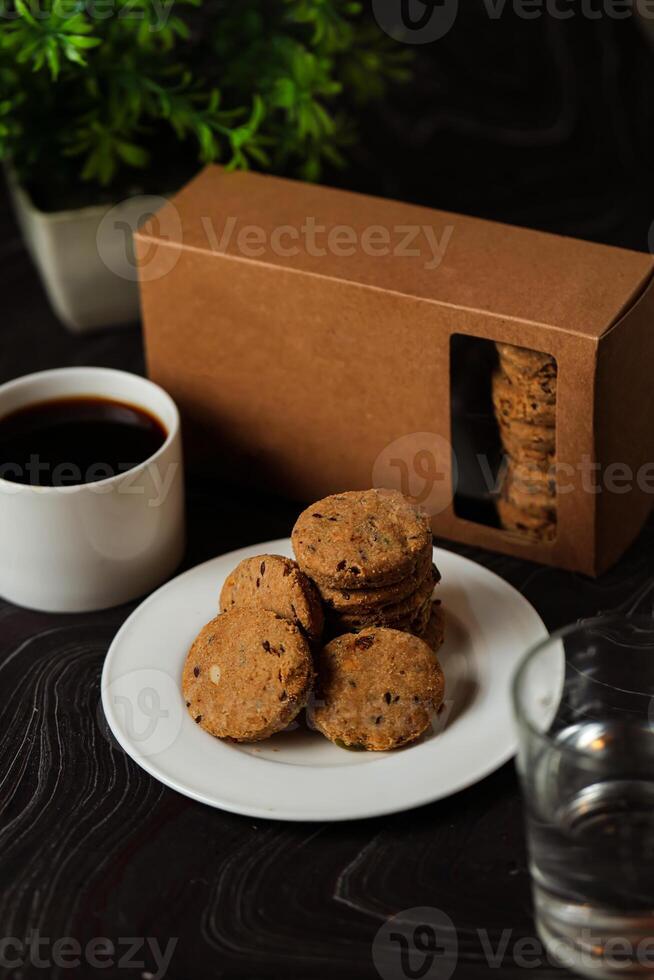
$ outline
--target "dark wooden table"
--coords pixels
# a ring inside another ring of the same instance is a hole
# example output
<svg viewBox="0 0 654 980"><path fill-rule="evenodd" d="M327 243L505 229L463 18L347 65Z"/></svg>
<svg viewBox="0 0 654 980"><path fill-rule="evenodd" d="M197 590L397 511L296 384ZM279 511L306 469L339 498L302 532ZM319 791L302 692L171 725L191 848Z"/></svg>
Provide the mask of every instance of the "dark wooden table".
<svg viewBox="0 0 654 980"><path fill-rule="evenodd" d="M174 950L166 975L173 980L221 978L324 980L378 977L372 957L376 934L389 915L419 906L439 910L452 920L458 942L457 963L437 962L428 977L530 976L539 980L564 974L546 963L527 969L540 955L515 944L533 934L521 804L512 763L456 797L406 814L339 825L289 824L241 818L196 804L159 785L135 765L107 736L100 706L99 675L110 640L133 607L76 616L43 615L0 603L0 976L18 980L71 975L71 966L43 966L57 955L59 963L76 961L76 943L85 950L80 975L97 976L138 980L157 975L156 949ZM105 365L143 371L141 340L136 328L75 337L55 322L8 214L3 213L0 276L2 294L0 381L38 369L71 364ZM457 549L483 563L521 590L552 629L600 610L651 610L654 591L654 527L649 527L615 570L596 581L472 549ZM240 492L226 492L212 482L191 479L188 489L190 536L187 565L239 546L288 534L298 508L282 501ZM384 967L382 980L399 980L408 975L397 962Z"/></svg>

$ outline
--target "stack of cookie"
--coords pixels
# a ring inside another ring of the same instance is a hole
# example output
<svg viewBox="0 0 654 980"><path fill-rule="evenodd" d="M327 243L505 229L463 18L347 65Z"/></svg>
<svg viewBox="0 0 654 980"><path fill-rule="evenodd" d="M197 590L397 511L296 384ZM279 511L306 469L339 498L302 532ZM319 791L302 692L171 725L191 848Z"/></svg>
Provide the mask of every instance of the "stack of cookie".
<svg viewBox="0 0 654 980"><path fill-rule="evenodd" d="M506 458L506 468L500 497L496 503L502 527L520 533L536 541L552 541L556 534L556 485L554 477L557 369L555 360L549 355L524 348L498 343L499 366L493 377L492 388L493 402Z"/></svg>
<svg viewBox="0 0 654 980"><path fill-rule="evenodd" d="M382 490L344 492L328 497L312 505L301 514L292 532L293 547L299 566L316 584L326 609L326 626L329 636L356 633L370 627L384 627L411 633L424 638L436 650L443 642L443 619L439 601L433 599L433 590L440 577L432 561L432 535L428 518L411 507L399 492Z"/></svg>
<svg viewBox="0 0 654 980"><path fill-rule="evenodd" d="M292 533L297 562L281 555L263 554L243 559L224 581L219 600L220 614L204 626L190 648L183 670L182 687L187 709L197 726L219 738L252 743L287 729L306 706L310 725L340 746L383 752L417 740L430 726L432 716L443 702L445 678L435 653L444 640L441 606L431 598L440 575L432 564L432 535L427 517L415 511L398 492L372 491L337 494L312 505L300 516ZM322 641L325 618L323 604L327 605L331 642Z"/></svg>

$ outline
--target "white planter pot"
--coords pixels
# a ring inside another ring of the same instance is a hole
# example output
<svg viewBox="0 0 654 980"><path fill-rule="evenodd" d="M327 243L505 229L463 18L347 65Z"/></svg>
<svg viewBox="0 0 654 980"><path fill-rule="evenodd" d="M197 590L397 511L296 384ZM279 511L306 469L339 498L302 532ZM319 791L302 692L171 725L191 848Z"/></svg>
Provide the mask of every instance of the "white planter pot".
<svg viewBox="0 0 654 980"><path fill-rule="evenodd" d="M129 198L115 205L101 205L57 212L41 212L12 173L8 170L7 178L17 218L28 250L39 272L53 310L65 326L72 331L82 332L109 326L125 325L137 322L139 315L137 273L132 242L132 232L165 202L165 198L142 196Z"/></svg>

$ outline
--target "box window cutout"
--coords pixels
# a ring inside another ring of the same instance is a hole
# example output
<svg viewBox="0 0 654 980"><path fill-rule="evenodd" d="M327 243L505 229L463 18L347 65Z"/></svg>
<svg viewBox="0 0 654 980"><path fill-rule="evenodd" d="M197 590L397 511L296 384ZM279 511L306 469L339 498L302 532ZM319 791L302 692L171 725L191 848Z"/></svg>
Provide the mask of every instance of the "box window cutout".
<svg viewBox="0 0 654 980"><path fill-rule="evenodd" d="M556 495L555 462L557 364L550 355L515 346L462 335L453 335L451 339L452 441L459 476L453 505L457 516L540 542L552 541L556 536Z"/></svg>

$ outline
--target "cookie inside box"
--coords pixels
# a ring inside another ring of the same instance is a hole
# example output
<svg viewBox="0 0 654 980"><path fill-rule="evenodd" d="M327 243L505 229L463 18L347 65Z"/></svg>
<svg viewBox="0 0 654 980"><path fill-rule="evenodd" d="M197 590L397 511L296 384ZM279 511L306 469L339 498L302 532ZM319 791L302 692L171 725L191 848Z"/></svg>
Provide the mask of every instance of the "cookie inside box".
<svg viewBox="0 0 654 980"><path fill-rule="evenodd" d="M454 509L457 516L473 522L499 528L536 542L551 542L556 538L557 524L556 479L556 410L557 364L552 355L527 348L456 333L451 339L451 438L456 469Z"/></svg>

